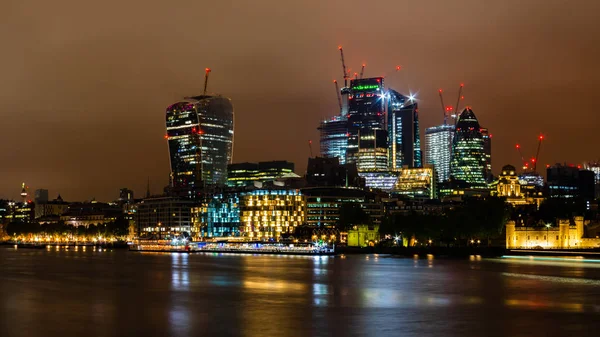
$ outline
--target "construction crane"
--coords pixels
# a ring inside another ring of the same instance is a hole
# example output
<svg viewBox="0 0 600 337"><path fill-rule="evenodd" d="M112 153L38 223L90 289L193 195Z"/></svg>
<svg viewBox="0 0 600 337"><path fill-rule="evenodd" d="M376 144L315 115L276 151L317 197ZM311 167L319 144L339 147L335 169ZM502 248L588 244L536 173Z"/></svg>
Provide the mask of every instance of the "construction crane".
<svg viewBox="0 0 600 337"><path fill-rule="evenodd" d="M335 85L336 93L339 106L340 110L341 113L343 109L342 99L341 96L340 91L337 80L333 80L333 81Z"/></svg>
<svg viewBox="0 0 600 337"><path fill-rule="evenodd" d="M456 118L458 118L459 105L461 98L465 99L463 98L465 97L461 96L464 85L462 82L459 89L457 101L455 109Z"/></svg>
<svg viewBox="0 0 600 337"><path fill-rule="evenodd" d="M529 164L525 161L525 160L522 153L521 148L519 144L516 144L516 148L521 158L521 160L523 164L523 168Z"/></svg>
<svg viewBox="0 0 600 337"><path fill-rule="evenodd" d="M438 90L439 94L440 100L442 107L443 114L444 120L444 125L446 124L447 120L447 109L444 103L443 98L443 90L441 89Z"/></svg>
<svg viewBox="0 0 600 337"><path fill-rule="evenodd" d="M536 154L535 159L533 165L533 170L536 174L537 172L537 162L538 162L541 145L544 138L544 137L541 133L538 138L539 140Z"/></svg>
<svg viewBox="0 0 600 337"><path fill-rule="evenodd" d="M364 71L366 64L363 63L362 66L360 73L360 79L364 79L363 78Z"/></svg>
<svg viewBox="0 0 600 337"><path fill-rule="evenodd" d="M354 74L354 78L355 80L358 79L358 73L355 72Z"/></svg>
<svg viewBox="0 0 600 337"><path fill-rule="evenodd" d="M205 75L204 88L203 95L206 95L207 93L207 86L208 82L209 74L211 71L211 69L209 68L205 68Z"/></svg>
<svg viewBox="0 0 600 337"><path fill-rule="evenodd" d="M342 65L343 69L344 86L347 87L348 85L347 81L348 79L348 75L346 67L344 58L343 49L341 45L337 47L338 48L340 52Z"/></svg>
<svg viewBox="0 0 600 337"><path fill-rule="evenodd" d="M310 158L314 157L313 156L312 147L312 140L309 140L308 143L309 148L310 152Z"/></svg>

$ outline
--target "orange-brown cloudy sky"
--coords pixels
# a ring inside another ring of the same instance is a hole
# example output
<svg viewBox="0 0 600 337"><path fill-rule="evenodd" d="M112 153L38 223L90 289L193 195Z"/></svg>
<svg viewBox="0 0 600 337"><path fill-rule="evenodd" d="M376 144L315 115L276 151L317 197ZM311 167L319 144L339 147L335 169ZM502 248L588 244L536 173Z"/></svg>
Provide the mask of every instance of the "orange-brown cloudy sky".
<svg viewBox="0 0 600 337"><path fill-rule="evenodd" d="M0 5L0 76L0 198L17 198L23 180L33 189L48 188L52 199L60 192L65 200L116 199L120 187L130 187L141 197L150 176L152 191L157 194L168 183L169 163L165 140L164 109L183 96L201 92L205 67L212 68L209 90L232 98L236 120L234 162L290 159L296 164L296 172L303 175L309 153L307 140L318 141L318 122L338 111L332 79L342 79L337 45L343 45L348 66L355 72L366 62L365 76L386 76L386 85L402 92L417 92L420 100L421 131L443 121L437 90L444 88L447 102L454 103L459 83L465 83L465 103L471 106L482 124L493 133L493 164L495 173L507 162L517 166L519 159L514 146L519 141L526 156L534 153L539 132L546 134L539 163L576 162L600 158L599 144L600 32L600 1L516 0L436 0L422 1L388 0L222 1L186 0L157 1L5 0ZM403 71L395 73L395 65L402 65Z"/></svg>

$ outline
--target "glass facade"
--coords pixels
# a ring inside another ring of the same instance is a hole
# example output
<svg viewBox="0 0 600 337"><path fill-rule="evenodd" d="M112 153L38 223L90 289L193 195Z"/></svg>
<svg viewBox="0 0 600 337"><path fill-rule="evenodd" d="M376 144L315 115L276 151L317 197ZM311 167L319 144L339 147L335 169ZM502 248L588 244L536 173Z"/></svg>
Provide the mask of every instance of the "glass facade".
<svg viewBox="0 0 600 337"><path fill-rule="evenodd" d="M401 171L393 191L394 194L404 195L412 197L417 197L430 199L434 199L436 196L436 178L434 175L434 171L433 167L425 167L423 168L406 168Z"/></svg>
<svg viewBox="0 0 600 337"><path fill-rule="evenodd" d="M451 159L452 143L454 135L454 125L441 125L433 127L427 128L425 133L426 153L425 163L428 165L432 165L435 169L437 182L447 181L450 177L450 163Z"/></svg>
<svg viewBox="0 0 600 337"><path fill-rule="evenodd" d="M486 161L485 175L488 183L493 181L492 164L492 136L487 128L480 128L484 143L484 150Z"/></svg>
<svg viewBox="0 0 600 337"><path fill-rule="evenodd" d="M323 157L332 158L338 158L341 165L344 164L346 159L346 152L348 141L348 122L345 116L335 116L329 120L323 121L318 129L320 132L320 152Z"/></svg>
<svg viewBox="0 0 600 337"><path fill-rule="evenodd" d="M271 162L247 163L238 163L228 165L228 177L227 184L232 187L251 186L255 182L261 182L272 181L279 178L294 177L300 177L294 173L294 164L286 161L269 161Z"/></svg>
<svg viewBox="0 0 600 337"><path fill-rule="evenodd" d="M358 175L365 180L365 186L371 188L380 189L386 191L392 190L396 183L398 179L398 173L394 172L363 172Z"/></svg>
<svg viewBox="0 0 600 337"><path fill-rule="evenodd" d="M325 188L319 187L317 188L308 188L301 190L306 200L306 225L321 228L334 228L338 223L340 215L340 209L344 203L357 203L372 218L374 222L379 223L382 215L382 204L376 200L376 194L360 189L348 188Z"/></svg>
<svg viewBox="0 0 600 337"><path fill-rule="evenodd" d="M359 79L352 80L350 84L350 93L348 97L348 139L346 155L346 163L356 163L358 160L359 146L359 138L361 134L367 135L374 130L385 130L385 100L386 94L384 90L383 77Z"/></svg>
<svg viewBox="0 0 600 337"><path fill-rule="evenodd" d="M302 225L305 221L305 201L299 190L255 190L250 192L241 193L240 200L241 231L243 235L251 238L263 240L268 239L277 239L283 234L288 233L292 233L297 226Z"/></svg>
<svg viewBox="0 0 600 337"><path fill-rule="evenodd" d="M464 182L468 188L487 188L486 169L486 158L484 146L484 141L479 123L474 113L471 109L467 108L459 115L457 122L453 142L453 146L451 164L451 177L455 180Z"/></svg>
<svg viewBox="0 0 600 337"><path fill-rule="evenodd" d="M369 130L363 129L359 134L360 141L359 142L359 151L357 155L357 168L359 172L374 172L387 171L388 167L387 133L383 130Z"/></svg>
<svg viewBox="0 0 600 337"><path fill-rule="evenodd" d="M227 165L231 163L233 152L233 134L234 122L233 107L229 99L218 96L198 96L187 98L181 102L176 103L168 107L166 111L166 125L171 167L171 183L173 188L185 191L191 196L205 185L225 184L227 176Z"/></svg>
<svg viewBox="0 0 600 337"><path fill-rule="evenodd" d="M387 125L390 142L389 150L389 166L391 170L399 170L404 166L412 167L422 167L422 157L419 128L418 115L418 104L407 97L391 89L389 90L388 113L388 121Z"/></svg>
<svg viewBox="0 0 600 337"><path fill-rule="evenodd" d="M213 195L207 203L206 228L205 236L212 237L218 237L235 236L239 234L240 219L239 200L239 193L223 193Z"/></svg>

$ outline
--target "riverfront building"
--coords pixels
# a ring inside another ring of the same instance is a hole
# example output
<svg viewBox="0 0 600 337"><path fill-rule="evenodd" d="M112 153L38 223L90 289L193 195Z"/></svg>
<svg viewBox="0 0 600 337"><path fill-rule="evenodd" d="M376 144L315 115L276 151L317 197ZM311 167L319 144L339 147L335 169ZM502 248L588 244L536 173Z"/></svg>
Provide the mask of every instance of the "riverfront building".
<svg viewBox="0 0 600 337"><path fill-rule="evenodd" d="M275 190L257 190L241 193L239 208L241 223L240 231L242 235L248 238L261 240L270 239L278 239L283 234L292 233L296 227L302 225L305 220L305 200L299 190Z"/></svg>
<svg viewBox="0 0 600 337"><path fill-rule="evenodd" d="M572 222L568 219L562 219L558 220L558 226L547 225L542 227L537 227L517 226L514 221L509 221L506 225L506 247L509 249L524 248L565 249L590 248L600 248L600 238L585 238L584 235L588 222L584 222L584 218L580 216L575 216Z"/></svg>
<svg viewBox="0 0 600 337"><path fill-rule="evenodd" d="M225 184L227 180L227 165L231 163L233 152L234 115L232 103L227 97L204 95L202 96L190 97L169 106L166 110L166 128L171 167L171 186L176 194L188 197L195 197L200 189L207 185Z"/></svg>
<svg viewBox="0 0 600 337"><path fill-rule="evenodd" d="M141 236L152 236L160 238L167 236L174 236L186 233L192 236L197 236L192 232L191 209L197 203L186 198L166 197L155 197L144 199L138 204L135 219Z"/></svg>

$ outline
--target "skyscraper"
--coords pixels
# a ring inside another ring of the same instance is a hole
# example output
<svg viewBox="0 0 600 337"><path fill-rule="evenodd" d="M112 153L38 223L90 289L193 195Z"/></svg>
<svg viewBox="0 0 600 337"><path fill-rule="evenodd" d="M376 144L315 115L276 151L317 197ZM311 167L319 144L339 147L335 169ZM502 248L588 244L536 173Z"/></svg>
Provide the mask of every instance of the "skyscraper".
<svg viewBox="0 0 600 337"><path fill-rule="evenodd" d="M387 135L386 131L377 129L369 130L365 128L359 133L359 150L357 156L357 167L359 172L381 172L388 171L388 158Z"/></svg>
<svg viewBox="0 0 600 337"><path fill-rule="evenodd" d="M486 171L486 158L484 146L484 141L479 123L474 113L469 107L462 111L458 118L454 135L451 164L451 176L454 180L464 182L469 188L487 188Z"/></svg>
<svg viewBox="0 0 600 337"><path fill-rule="evenodd" d="M231 163L233 152L234 114L232 105L229 99L219 96L201 95L203 96L190 97L169 106L166 111L166 125L171 167L171 186L177 192L191 196L205 185L225 184L227 176L227 165Z"/></svg>
<svg viewBox="0 0 600 337"><path fill-rule="evenodd" d="M318 129L320 132L320 151L322 156L328 158L338 158L340 164L344 164L346 160L346 151L348 143L348 122L346 116L335 116L330 119L322 122Z"/></svg>
<svg viewBox="0 0 600 337"><path fill-rule="evenodd" d="M360 134L366 135L370 134L373 130L385 130L385 97L384 86L382 77L359 79L352 80L350 84L350 93L348 97L348 139L346 155L346 163L356 163L358 160ZM377 144L381 146L384 144Z"/></svg>
<svg viewBox="0 0 600 337"><path fill-rule="evenodd" d="M492 163L492 136L487 128L480 128L482 135L484 143L484 150L486 161L486 165L485 176L488 183L493 182Z"/></svg>
<svg viewBox="0 0 600 337"><path fill-rule="evenodd" d="M389 169L395 171L400 170L403 166L407 166L411 168L417 167L422 167L422 155L420 145L420 139L418 117L418 103L394 90L389 89L388 112L388 121L387 125L390 142L388 150L389 154Z"/></svg>
<svg viewBox="0 0 600 337"><path fill-rule="evenodd" d="M442 182L448 180L450 177L450 167L452 144L455 126L444 124L438 126L427 128L425 133L426 151L426 164L432 165L435 169L437 181Z"/></svg>

